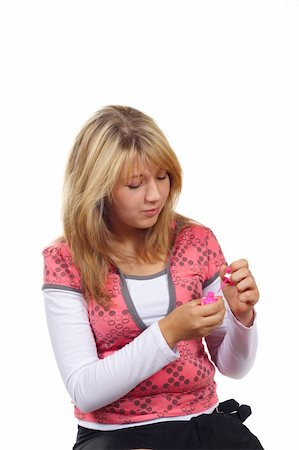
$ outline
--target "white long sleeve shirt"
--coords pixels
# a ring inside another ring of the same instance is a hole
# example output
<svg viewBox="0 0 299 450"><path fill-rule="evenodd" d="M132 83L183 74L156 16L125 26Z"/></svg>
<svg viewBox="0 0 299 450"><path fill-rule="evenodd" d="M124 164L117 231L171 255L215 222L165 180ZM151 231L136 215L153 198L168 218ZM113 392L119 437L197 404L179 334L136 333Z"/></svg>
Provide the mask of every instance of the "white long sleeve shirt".
<svg viewBox="0 0 299 450"><path fill-rule="evenodd" d="M126 282L135 307L140 317L148 327L138 337L121 349L103 359L99 359L93 334L89 322L87 307L84 297L78 292L53 288L44 289L44 299L49 332L58 366L67 389L74 403L83 411L92 411L109 404L125 395L142 381L148 378L171 362L179 358L178 350L170 348L164 338L157 322L165 316L169 300L166 276L164 271L151 277L126 277ZM212 360L222 374L235 378L241 378L249 371L254 362L257 346L257 334L256 319L251 327L245 327L236 319L226 302L226 314L222 325L205 338ZM82 426L93 429L110 430L158 422L161 418L128 425L110 425L79 421ZM220 282L219 277L203 290L203 294L212 291L219 294ZM184 416L164 418L164 420L189 420L193 415ZM145 296L145 292L150 292L150 298ZM212 412L213 408L204 413Z"/></svg>

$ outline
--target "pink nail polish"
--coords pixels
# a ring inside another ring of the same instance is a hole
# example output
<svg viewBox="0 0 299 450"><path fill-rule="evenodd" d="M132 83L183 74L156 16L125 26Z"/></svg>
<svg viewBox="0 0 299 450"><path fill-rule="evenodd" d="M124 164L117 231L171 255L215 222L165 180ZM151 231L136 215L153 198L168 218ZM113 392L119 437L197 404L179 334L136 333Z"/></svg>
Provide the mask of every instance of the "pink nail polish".
<svg viewBox="0 0 299 450"><path fill-rule="evenodd" d="M223 281L219 289L219 292L224 287L226 283L228 283L232 285L234 285L234 283L231 279L231 268L228 266L226 269L226 273L225 273Z"/></svg>

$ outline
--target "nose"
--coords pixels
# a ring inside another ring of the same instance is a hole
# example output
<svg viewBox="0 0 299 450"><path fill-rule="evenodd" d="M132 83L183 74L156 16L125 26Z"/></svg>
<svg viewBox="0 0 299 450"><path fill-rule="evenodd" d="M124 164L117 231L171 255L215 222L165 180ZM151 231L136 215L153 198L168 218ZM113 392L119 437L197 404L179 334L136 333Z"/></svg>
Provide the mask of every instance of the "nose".
<svg viewBox="0 0 299 450"><path fill-rule="evenodd" d="M161 194L158 187L157 183L155 179L151 179L153 180L150 180L147 186L146 195L145 199L149 202L154 203L159 201L161 197Z"/></svg>

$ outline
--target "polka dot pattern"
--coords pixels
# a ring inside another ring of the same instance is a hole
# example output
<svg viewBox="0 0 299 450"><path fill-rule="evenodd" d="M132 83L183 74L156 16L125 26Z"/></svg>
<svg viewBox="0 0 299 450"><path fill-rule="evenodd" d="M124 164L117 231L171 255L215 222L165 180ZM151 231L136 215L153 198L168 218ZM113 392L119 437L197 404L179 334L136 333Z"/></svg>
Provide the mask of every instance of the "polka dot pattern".
<svg viewBox="0 0 299 450"><path fill-rule="evenodd" d="M180 234L173 250L171 262L171 274L175 286L188 291L191 299L199 298L202 294L202 287L204 283L215 275L219 271L220 267L225 261L222 251L212 231L208 228L202 227L203 233L198 233L195 226L184 229Z"/></svg>
<svg viewBox="0 0 299 450"><path fill-rule="evenodd" d="M65 286L80 291L81 289L80 281L80 277L77 269L73 262L68 250L65 253L63 250L66 244L61 243L54 247L49 247L43 251L44 261L44 284Z"/></svg>
<svg viewBox="0 0 299 450"><path fill-rule="evenodd" d="M79 419L102 423L130 423L169 416L177 416L202 412L211 407L217 402L216 386L214 380L214 366L210 361L204 349L201 339L197 340L182 341L177 344L180 357L140 384L119 400L96 411L86 414L75 407L75 414ZM211 230L201 226L195 225L183 230L179 233L173 247L170 263L170 271L176 295L176 307L202 295L203 284L217 273L224 260L223 254ZM89 303L89 319L95 338L99 357L103 358L113 353L130 342L141 333L132 316L126 304L122 294L120 277L116 270L110 269L106 287L114 296L111 306L103 307L99 306L94 300ZM53 282L75 288L80 288L80 278L65 247L62 251L53 249L46 253L45 279L49 285Z"/></svg>

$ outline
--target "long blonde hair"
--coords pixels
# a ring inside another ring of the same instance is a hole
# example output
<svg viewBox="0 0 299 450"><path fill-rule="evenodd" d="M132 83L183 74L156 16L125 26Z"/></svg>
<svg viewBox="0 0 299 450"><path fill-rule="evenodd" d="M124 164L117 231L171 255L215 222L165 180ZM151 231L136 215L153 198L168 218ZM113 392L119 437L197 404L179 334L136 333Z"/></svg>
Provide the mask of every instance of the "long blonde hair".
<svg viewBox="0 0 299 450"><path fill-rule="evenodd" d="M160 167L167 171L170 181L170 191L167 201L154 226L144 230L144 245L139 248L139 258L146 262L151 262L161 258L161 255L169 254L173 237L173 228L169 225L179 218L181 223L187 225L190 220L175 213L174 208L182 186L182 170L177 158L166 138L153 119L133 108L122 106L107 106L95 113L78 134L70 154L66 167L63 194L63 206L62 210L64 235L61 239L67 242L70 248L73 260L80 272L83 292L88 300L91 296L101 305L108 304L112 297L105 287L109 267L116 258L122 258L117 249L117 238L109 227L109 202L113 195L113 190L122 169L128 173L134 161Z"/></svg>

